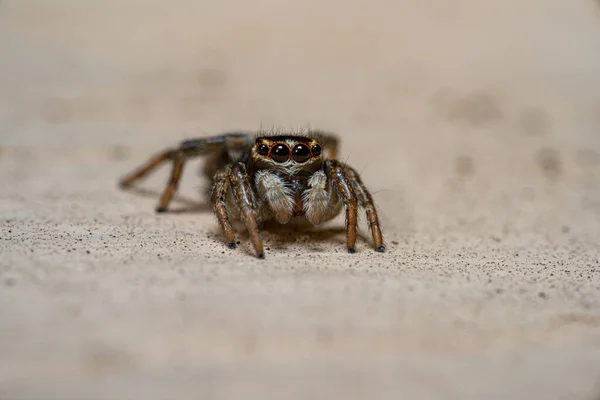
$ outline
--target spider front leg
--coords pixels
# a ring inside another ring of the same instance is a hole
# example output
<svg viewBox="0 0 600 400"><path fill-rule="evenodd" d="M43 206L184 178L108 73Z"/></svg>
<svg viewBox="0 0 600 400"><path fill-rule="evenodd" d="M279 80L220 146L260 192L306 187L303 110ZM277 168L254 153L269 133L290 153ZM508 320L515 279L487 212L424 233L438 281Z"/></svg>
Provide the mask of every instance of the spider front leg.
<svg viewBox="0 0 600 400"><path fill-rule="evenodd" d="M360 205L365 211L374 242L375 250L379 252L385 252L385 247L383 244L383 239L379 220L372 196L362 181L359 174L353 169L346 166L345 171L357 197Z"/></svg>
<svg viewBox="0 0 600 400"><path fill-rule="evenodd" d="M357 197L352 187L352 185L345 173L343 166L337 160L329 159L325 161L324 169L334 187L341 198L346 208L347 249L349 253L355 253L355 246L357 233L358 203Z"/></svg>
<svg viewBox="0 0 600 400"><path fill-rule="evenodd" d="M227 202L227 197L229 193L230 187L229 175L231 171L229 167L217 171L214 177L214 183L211 195L211 202L215 213L224 235L227 239L229 248L234 249L236 246L236 242L234 232L229 219L226 206Z"/></svg>
<svg viewBox="0 0 600 400"><path fill-rule="evenodd" d="M235 163L231 169L229 178L231 183L235 199L243 221L249 234L254 249L258 258L262 260L265 256L262 241L254 212L255 206L254 202L255 197L251 187L249 181L245 166L241 163Z"/></svg>

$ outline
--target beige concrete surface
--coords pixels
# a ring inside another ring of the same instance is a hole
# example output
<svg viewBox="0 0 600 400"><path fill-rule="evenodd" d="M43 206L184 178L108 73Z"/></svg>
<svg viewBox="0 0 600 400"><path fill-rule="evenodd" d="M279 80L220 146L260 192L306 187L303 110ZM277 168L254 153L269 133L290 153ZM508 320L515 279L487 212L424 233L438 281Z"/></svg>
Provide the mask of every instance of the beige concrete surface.
<svg viewBox="0 0 600 400"><path fill-rule="evenodd" d="M0 399L593 399L600 374L600 10L598 2L578 0L445 0L171 1L2 0L0 8ZM264 262L253 258L246 238L234 252L225 247L213 215L203 206L196 162L188 165L173 212L157 216L153 211L169 171L161 168L135 192L119 191L116 181L155 152L186 138L261 126L287 128L309 126L338 131L342 138L341 156L362 173L380 209L389 251L383 255L372 251L365 227L355 255L344 252L343 220L338 219L316 233L289 228L262 232L268 251Z"/></svg>

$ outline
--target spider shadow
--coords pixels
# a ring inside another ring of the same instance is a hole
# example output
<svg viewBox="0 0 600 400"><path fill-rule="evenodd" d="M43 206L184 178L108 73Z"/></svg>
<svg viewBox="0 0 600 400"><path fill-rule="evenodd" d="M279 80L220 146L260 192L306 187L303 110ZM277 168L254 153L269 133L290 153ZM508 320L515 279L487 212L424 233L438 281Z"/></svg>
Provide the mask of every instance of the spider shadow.
<svg viewBox="0 0 600 400"><path fill-rule="evenodd" d="M331 251L326 248L335 248L346 249L346 230L345 226L338 226L316 227L309 223L306 219L297 218L286 224L279 224L275 221L271 221L265 222L261 228L261 233L266 233L268 246L276 250L287 250L294 246L303 247L306 251L313 252L322 252ZM365 243L369 246L369 239L361 233L357 231L357 244Z"/></svg>
<svg viewBox="0 0 600 400"><path fill-rule="evenodd" d="M211 211L212 209L208 203L204 201L196 201L182 197L176 194L171 201L170 206L164 213L180 214L189 213L198 213ZM155 199L158 201L161 197L162 193L154 190L131 186L130 187L122 188L122 190L138 195ZM178 208L171 208L172 203L179 203L185 206Z"/></svg>
<svg viewBox="0 0 600 400"><path fill-rule="evenodd" d="M286 224L280 224L275 221L266 221L260 228L261 235L266 239L265 246L276 250L288 250L291 246L306 247L305 251L316 252L325 252L329 250L325 247L338 247L346 250L346 226L327 226L315 227L304 218L298 217ZM179 208L169 208L164 214L178 214L212 212L212 206L206 201L196 201L175 195L170 203L184 204ZM121 189L136 195L157 199L161 199L162 193L154 190L133 186ZM250 240L248 232L238 220L237 224L236 234L238 238L249 244ZM370 246L370 239L359 231L357 231L357 244L362 244ZM253 254L252 250L248 247L247 254ZM220 235L220 230L214 233ZM332 224L335 219L327 223Z"/></svg>

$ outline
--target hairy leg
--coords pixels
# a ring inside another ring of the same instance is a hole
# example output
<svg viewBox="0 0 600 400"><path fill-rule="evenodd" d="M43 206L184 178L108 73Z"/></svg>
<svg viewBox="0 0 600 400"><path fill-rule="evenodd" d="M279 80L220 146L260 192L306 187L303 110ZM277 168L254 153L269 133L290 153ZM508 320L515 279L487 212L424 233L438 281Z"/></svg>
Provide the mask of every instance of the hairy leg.
<svg viewBox="0 0 600 400"><path fill-rule="evenodd" d="M251 144L251 135L242 132L238 133L229 133L221 135L187 140L182 142L178 148L170 149L161 152L154 156L143 165L120 180L120 185L123 189L130 186L135 182L145 177L151 172L167 161L172 161L172 168L170 180L162 195L156 211L163 212L167 210L168 205L172 199L177 189L180 182L184 164L188 159L209 154L213 154L220 151L225 150L232 156L240 156Z"/></svg>
<svg viewBox="0 0 600 400"><path fill-rule="evenodd" d="M136 181L143 178L166 161L172 161L172 168L169 182L162 195L159 204L156 209L156 212L162 212L166 211L168 205L175 193L177 189L181 176L186 157L185 153L180 150L176 150L170 149L156 155L150 159L147 163L143 165L135 171L124 177L120 182L121 188L126 188L130 186Z"/></svg>
<svg viewBox="0 0 600 400"><path fill-rule="evenodd" d="M121 188L125 188L130 186L136 181L143 178L159 166L164 162L172 159L174 155L175 151L170 149L155 155L151 158L144 164L135 170L124 177L120 180L119 184Z"/></svg>
<svg viewBox="0 0 600 400"><path fill-rule="evenodd" d="M173 161L173 165L169 182L165 189L160 201L159 205L156 209L156 212L165 212L178 187L180 182L184 164L185 161L183 157L179 156L175 156Z"/></svg>
<svg viewBox="0 0 600 400"><path fill-rule="evenodd" d="M383 239L379 220L372 196L362 181L359 174L353 169L349 167L345 167L345 171L356 195L360 206L365 210L369 226L373 237L375 250L381 252L385 252L385 247L383 244Z"/></svg>
<svg viewBox="0 0 600 400"><path fill-rule="evenodd" d="M357 233L357 227L358 211L357 198L341 163L336 160L329 159L325 161L325 167L324 169L330 180L346 207L347 248L349 253L354 253Z"/></svg>
<svg viewBox="0 0 600 400"><path fill-rule="evenodd" d="M251 188L245 166L241 163L237 163L231 168L230 179L235 197L236 202L256 253L257 257L261 259L265 257L264 252L263 245L258 226L254 212L254 195Z"/></svg>
<svg viewBox="0 0 600 400"><path fill-rule="evenodd" d="M236 247L236 244L234 232L227 214L226 199L230 189L230 182L229 180L230 168L227 167L218 171L217 172L214 177L214 184L211 195L211 202L221 228L224 235L228 242L229 247L232 249Z"/></svg>
<svg viewBox="0 0 600 400"><path fill-rule="evenodd" d="M265 170L261 170L256 173L255 182L259 196L267 202L277 221L282 224L289 222L293 214L293 208L294 204L292 195L290 189L286 186L284 181L278 176L272 172Z"/></svg>

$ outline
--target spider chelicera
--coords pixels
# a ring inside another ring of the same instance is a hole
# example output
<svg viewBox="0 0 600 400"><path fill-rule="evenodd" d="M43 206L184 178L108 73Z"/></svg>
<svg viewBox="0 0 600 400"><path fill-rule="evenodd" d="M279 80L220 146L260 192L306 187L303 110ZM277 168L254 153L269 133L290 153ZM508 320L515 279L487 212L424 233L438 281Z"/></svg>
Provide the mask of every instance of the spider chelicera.
<svg viewBox="0 0 600 400"><path fill-rule="evenodd" d="M357 235L358 207L364 208L372 235L375 251L385 252L378 214L371 195L354 169L336 159L338 140L334 134L311 130L304 133L231 132L215 136L192 139L181 142L179 147L160 152L135 171L123 178L120 182L122 189L128 187L148 174L164 162L172 162L171 178L155 211L164 213L177 189L185 162L193 157L205 156L204 174L211 184L207 192L220 226L230 248L236 248L236 240L231 220L244 222L257 257L264 258L264 249L259 227L263 222L274 220L281 224L285 224L295 217L305 217L312 225L317 226L336 217L345 208L347 251L354 254Z"/></svg>

